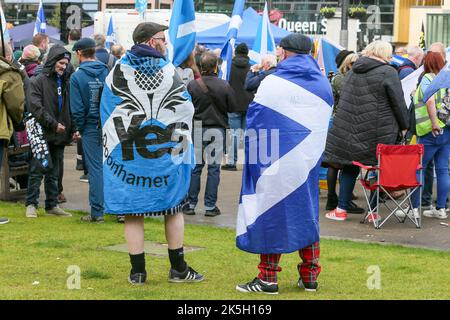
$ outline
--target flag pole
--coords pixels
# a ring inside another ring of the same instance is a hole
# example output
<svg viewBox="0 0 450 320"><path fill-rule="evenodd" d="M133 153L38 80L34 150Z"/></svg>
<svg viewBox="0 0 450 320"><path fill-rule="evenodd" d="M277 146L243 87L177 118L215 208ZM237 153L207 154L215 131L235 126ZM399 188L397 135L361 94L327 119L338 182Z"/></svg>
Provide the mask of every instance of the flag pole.
<svg viewBox="0 0 450 320"><path fill-rule="evenodd" d="M5 44L4 40L4 36L3 23L2 16L0 13L0 29L1 37L2 51L2 55L5 59L6 57ZM6 21L5 22L6 24Z"/></svg>

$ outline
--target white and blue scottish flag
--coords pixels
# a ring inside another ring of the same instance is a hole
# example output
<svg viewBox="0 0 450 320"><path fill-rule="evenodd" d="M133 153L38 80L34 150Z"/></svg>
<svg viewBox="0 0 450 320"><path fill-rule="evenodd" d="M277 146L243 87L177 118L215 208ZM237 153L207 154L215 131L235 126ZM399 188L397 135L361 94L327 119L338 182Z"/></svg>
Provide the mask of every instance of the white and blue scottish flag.
<svg viewBox="0 0 450 320"><path fill-rule="evenodd" d="M319 170L326 143L327 132L333 104L332 92L329 82L321 72L317 63L311 55L296 55L283 61L279 64L275 73L264 79L248 109L245 148L245 161L240 202L238 213L236 245L239 249L256 254L287 253L306 247L319 240ZM268 154L277 154L277 157L269 162L264 159L266 150ZM271 138L277 134L276 140Z"/></svg>
<svg viewBox="0 0 450 320"><path fill-rule="evenodd" d="M234 4L231 21L230 21L227 35L227 39L221 51L221 58L223 61L219 75L221 79L228 81L229 79L231 69L235 43L237 38L238 32L243 20L243 15L245 4L245 0L236 0Z"/></svg>
<svg viewBox="0 0 450 320"><path fill-rule="evenodd" d="M114 24L113 20L113 16L111 15L109 22L108 27L106 38L105 46L109 51L113 45L114 45L116 41L115 36Z"/></svg>
<svg viewBox="0 0 450 320"><path fill-rule="evenodd" d="M115 66L106 79L101 101L101 117L103 128L103 167L105 212L111 214L144 214L170 210L182 204L188 192L192 166L195 164L191 134L194 109L189 95L184 84L176 72L175 67L162 56L138 55L139 51L147 50L135 45Z"/></svg>
<svg viewBox="0 0 450 320"><path fill-rule="evenodd" d="M46 32L46 21L45 14L43 6L42 0L40 0L37 14L33 36L39 33L41 33L45 34Z"/></svg>
<svg viewBox="0 0 450 320"><path fill-rule="evenodd" d="M263 58L269 54L276 55L276 48L274 38L271 29L271 25L268 12L267 2L266 1L263 14L256 36L252 50L248 53L250 58L253 63L260 64Z"/></svg>
<svg viewBox="0 0 450 320"><path fill-rule="evenodd" d="M168 41L168 48L169 58L176 67L180 66L185 61L195 48L196 31L195 18L195 9L193 0L174 0L168 33L169 34Z"/></svg>

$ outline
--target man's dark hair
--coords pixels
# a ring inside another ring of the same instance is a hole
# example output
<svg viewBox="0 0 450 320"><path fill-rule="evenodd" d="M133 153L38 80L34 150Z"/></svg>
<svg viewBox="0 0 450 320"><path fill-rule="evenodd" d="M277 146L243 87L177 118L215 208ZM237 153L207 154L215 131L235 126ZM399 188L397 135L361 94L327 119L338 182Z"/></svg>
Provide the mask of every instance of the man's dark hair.
<svg viewBox="0 0 450 320"><path fill-rule="evenodd" d="M36 46L36 47L40 47L41 43L49 37L45 34L39 33L34 36L33 36L32 40L32 44Z"/></svg>
<svg viewBox="0 0 450 320"><path fill-rule="evenodd" d="M215 73L218 63L218 59L216 55L214 53L210 52L207 52L203 53L200 59L200 65L202 74L207 73Z"/></svg>
<svg viewBox="0 0 450 320"><path fill-rule="evenodd" d="M96 49L94 48L90 48L88 49L80 50L80 54L85 58L91 59L95 59L96 55Z"/></svg>
<svg viewBox="0 0 450 320"><path fill-rule="evenodd" d="M77 41L81 39L81 30L77 29L72 29L69 33L69 39L73 41Z"/></svg>

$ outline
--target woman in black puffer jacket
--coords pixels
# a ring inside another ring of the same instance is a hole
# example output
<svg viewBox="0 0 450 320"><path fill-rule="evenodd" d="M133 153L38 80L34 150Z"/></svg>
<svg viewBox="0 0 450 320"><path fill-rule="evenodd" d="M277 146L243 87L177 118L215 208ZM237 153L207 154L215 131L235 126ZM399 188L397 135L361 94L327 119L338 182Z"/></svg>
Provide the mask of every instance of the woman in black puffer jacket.
<svg viewBox="0 0 450 320"><path fill-rule="evenodd" d="M344 221L347 217L347 211L351 198L356 179L359 173L359 168L352 165L352 161L357 161L367 165L376 165L376 148L379 143L386 144L395 144L398 139L400 133L408 128L408 120L407 107L404 101L402 87L396 70L387 64L392 54L392 47L388 42L376 41L367 46L363 52L363 56L355 62L351 71L346 74L332 128L329 132L323 162L329 166L342 169L342 174L340 182L339 202L337 208L327 213L326 217L333 220Z"/></svg>

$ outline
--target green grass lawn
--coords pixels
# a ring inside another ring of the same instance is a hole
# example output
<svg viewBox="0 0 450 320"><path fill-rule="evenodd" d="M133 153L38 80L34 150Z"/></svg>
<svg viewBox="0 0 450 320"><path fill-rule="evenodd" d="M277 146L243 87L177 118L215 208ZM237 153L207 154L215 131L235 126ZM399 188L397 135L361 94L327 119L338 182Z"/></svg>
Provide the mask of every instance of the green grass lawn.
<svg viewBox="0 0 450 320"><path fill-rule="evenodd" d="M40 216L36 219L25 219L25 207L21 205L0 202L0 217L9 217L12 223L0 226L0 299L206 299L229 300L246 299L450 299L450 253L383 245L358 243L347 241L323 240L321 244L321 257L322 272L319 279L320 289L315 293L306 293L296 287L298 255L294 253L282 256L281 263L283 270L279 275L280 294L276 296L238 293L234 285L253 279L257 274L258 256L242 252L235 247L234 230L207 226L187 225L185 232L185 245L205 247L204 250L187 253L186 258L189 264L205 275L205 281L197 284L172 284L167 281L169 266L168 258L150 256L146 257L148 277L146 285L141 287L133 287L126 282L130 267L128 254L103 250L102 247L124 243L123 225L117 224L111 216L102 224L86 224L79 221L80 213L75 213L72 218L46 217L43 210L39 210ZM162 219L146 219L146 240L165 243ZM71 275L67 271L73 264L81 269L81 290L68 290L67 281ZM372 275L367 273L368 266L379 266L381 273L381 289L368 290L367 279Z"/></svg>

